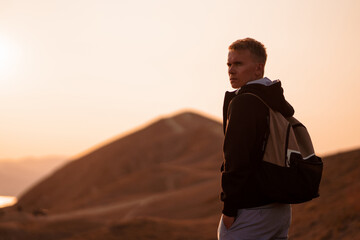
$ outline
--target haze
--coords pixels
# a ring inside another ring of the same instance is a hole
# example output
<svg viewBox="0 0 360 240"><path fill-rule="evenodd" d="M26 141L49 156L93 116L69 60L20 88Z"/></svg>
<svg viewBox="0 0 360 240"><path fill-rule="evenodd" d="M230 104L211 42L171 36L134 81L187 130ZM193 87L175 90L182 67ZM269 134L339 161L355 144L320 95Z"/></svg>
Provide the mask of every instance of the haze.
<svg viewBox="0 0 360 240"><path fill-rule="evenodd" d="M228 45L238 38L252 37L264 43L269 55L265 73L268 78L281 80L285 90L285 95L296 110L295 116L304 122L311 133L317 153L323 154L360 146L359 76L358 59L360 52L359 42L360 2L356 0L289 1L285 0L265 1L192 1L188 0L176 1L155 0L151 1L47 0L0 0L0 147L0 159L16 159L28 156L63 155L72 156L80 154L95 145L127 132L159 116L173 113L183 109L192 109L221 120L224 91L232 90L228 81L226 61Z"/></svg>

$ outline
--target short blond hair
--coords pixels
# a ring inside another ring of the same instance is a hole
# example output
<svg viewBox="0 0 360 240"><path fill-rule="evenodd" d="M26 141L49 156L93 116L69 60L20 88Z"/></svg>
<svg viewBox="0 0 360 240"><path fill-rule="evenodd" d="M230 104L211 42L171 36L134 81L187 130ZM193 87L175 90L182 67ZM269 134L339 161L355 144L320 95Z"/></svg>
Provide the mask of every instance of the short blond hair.
<svg viewBox="0 0 360 240"><path fill-rule="evenodd" d="M252 38L243 38L245 39L240 39L234 42L229 46L229 50L249 50L251 54L255 57L255 59L261 63L265 64L267 59L267 55L265 46L260 42Z"/></svg>

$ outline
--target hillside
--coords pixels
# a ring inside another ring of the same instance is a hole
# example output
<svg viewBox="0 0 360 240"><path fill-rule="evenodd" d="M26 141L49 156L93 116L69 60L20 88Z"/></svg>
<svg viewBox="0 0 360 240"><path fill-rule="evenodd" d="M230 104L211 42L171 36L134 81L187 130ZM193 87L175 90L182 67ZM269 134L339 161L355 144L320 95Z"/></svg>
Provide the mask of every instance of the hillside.
<svg viewBox="0 0 360 240"><path fill-rule="evenodd" d="M5 240L51 239L56 240L115 240L150 239L159 240L184 239L215 240L217 227L221 210L221 204L218 198L220 187L220 177L219 168L222 158L222 143L223 137L220 123L194 113L187 112L167 118L161 119L134 133L117 140L69 163L29 190L19 200L20 211L15 208L8 208L0 212L0 237ZM320 192L321 197L305 204L293 205L293 218L289 239L312 239L316 240L335 239L360 239L360 176L360 149L324 157L324 172ZM41 208L49 209L46 216L33 216L32 211Z"/></svg>
<svg viewBox="0 0 360 240"><path fill-rule="evenodd" d="M221 155L222 135L220 123L214 121L193 113L184 113L170 118L164 118L139 131L117 140L79 159L72 161L21 196L18 203L25 210L31 211L37 208L46 208L52 213L58 213L87 208L111 203L136 200L150 195L170 192L205 183L207 181L216 179L218 169L221 163Z"/></svg>

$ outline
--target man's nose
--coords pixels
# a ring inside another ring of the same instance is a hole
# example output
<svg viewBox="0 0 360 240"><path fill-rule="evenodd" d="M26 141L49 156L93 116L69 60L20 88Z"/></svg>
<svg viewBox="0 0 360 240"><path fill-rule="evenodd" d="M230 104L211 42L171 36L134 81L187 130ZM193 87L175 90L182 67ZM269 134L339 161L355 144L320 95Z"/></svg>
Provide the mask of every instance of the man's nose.
<svg viewBox="0 0 360 240"><path fill-rule="evenodd" d="M233 66L229 66L228 69L228 73L231 74L235 73Z"/></svg>

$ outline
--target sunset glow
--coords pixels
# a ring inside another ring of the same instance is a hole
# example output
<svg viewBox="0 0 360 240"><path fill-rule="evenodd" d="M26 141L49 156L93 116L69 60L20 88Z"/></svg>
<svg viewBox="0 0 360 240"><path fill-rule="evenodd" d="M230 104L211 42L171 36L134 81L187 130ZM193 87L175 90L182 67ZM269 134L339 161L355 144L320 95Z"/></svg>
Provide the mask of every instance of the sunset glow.
<svg viewBox="0 0 360 240"><path fill-rule="evenodd" d="M0 36L0 77L2 77L1 81L5 81L6 80L6 76L13 71L14 71L14 65L16 64L19 53L17 48L16 47L10 40L5 37L1 35Z"/></svg>
<svg viewBox="0 0 360 240"><path fill-rule="evenodd" d="M238 38L252 37L264 43L269 54L264 74L271 79L281 79L286 97L296 110L295 116L309 128L317 153L324 154L360 146L360 135L359 81L360 69L357 64L360 53L358 24L360 20L360 1L354 0L289 1L285 0L265 1L240 1L236 0L218 1L123 1L77 0L71 1L17 0L13 1L2 1L0 9L0 106L1 117L0 132L0 160L22 158L28 156L61 155L74 156L106 141L138 127L162 115L168 115L183 109L192 109L212 116L220 121L222 114L222 102L225 91L232 90L228 80L226 62L228 45Z"/></svg>
<svg viewBox="0 0 360 240"><path fill-rule="evenodd" d="M5 196L0 196L0 208L13 205L16 204L17 200L15 197Z"/></svg>

